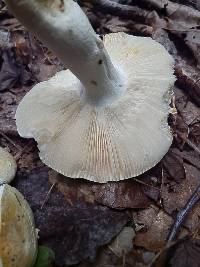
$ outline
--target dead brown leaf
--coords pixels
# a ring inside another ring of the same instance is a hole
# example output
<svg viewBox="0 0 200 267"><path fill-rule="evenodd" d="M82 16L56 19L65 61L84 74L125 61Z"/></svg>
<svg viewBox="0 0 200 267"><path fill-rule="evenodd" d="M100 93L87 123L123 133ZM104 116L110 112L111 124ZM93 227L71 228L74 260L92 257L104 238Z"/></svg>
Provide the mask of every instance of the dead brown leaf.
<svg viewBox="0 0 200 267"><path fill-rule="evenodd" d="M173 222L173 219L166 213L155 206L152 206L147 209L138 212L133 214L134 221L139 225L142 225L143 227L137 234L135 238L134 243L136 246L143 247L150 251L157 252L165 245L165 241L168 234L170 228Z"/></svg>
<svg viewBox="0 0 200 267"><path fill-rule="evenodd" d="M98 184L86 181L80 179L74 180L67 178L55 172L50 172L49 178L51 183L58 183L58 188L66 197L69 203L74 201L74 199L79 199L84 198L88 202L96 202L103 205L113 208L117 209L138 208L144 208L148 207L151 203L150 199L146 195L142 185L134 181L134 179L126 181L118 182L112 182L104 184Z"/></svg>
<svg viewBox="0 0 200 267"><path fill-rule="evenodd" d="M184 180L186 176L184 167L183 163L183 159L181 158L179 154L175 153L177 152L177 149L175 148L171 148L167 154L165 156L163 160L163 165L168 173L171 179L179 183L183 180Z"/></svg>
<svg viewBox="0 0 200 267"><path fill-rule="evenodd" d="M45 206L41 210L41 206L50 187L50 183L48 181L48 167L36 169L30 174L28 176L20 174L15 181L15 186L25 197L28 201L34 213L37 228L40 230L39 235L40 237L39 242L53 249L56 255L56 262L58 266L67 266L78 263L83 260L94 261L98 248L110 242L114 237L118 235L129 219L128 215L125 213L113 210L103 206L94 204L89 204L82 200L74 199L73 203L69 204L66 200L66 197L58 191L56 187L53 189Z"/></svg>
<svg viewBox="0 0 200 267"><path fill-rule="evenodd" d="M1 57L2 57L1 67L0 74L0 91L1 91L12 88L12 87L16 85L16 83L22 83L22 74L23 68L18 64L17 64L14 53L12 50L13 49L5 48L0 52L2 53Z"/></svg>
<svg viewBox="0 0 200 267"><path fill-rule="evenodd" d="M168 250L163 252L153 265L152 267L161 267L165 266L176 267L200 267L199 254L200 256L200 241L199 239L195 239L188 237L178 241L175 245L171 246Z"/></svg>
<svg viewBox="0 0 200 267"><path fill-rule="evenodd" d="M188 200L191 196L200 183L200 171L196 168L192 166L185 163L184 166L185 166L186 174L186 179L182 180L182 182L177 184L177 183L172 184L171 182L164 177L164 184L162 192L163 206L165 211L169 214L174 216L175 217L177 213L180 209L184 207ZM196 228L200 223L200 204L197 204L193 210L189 215L186 220L184 224L187 228L191 230Z"/></svg>

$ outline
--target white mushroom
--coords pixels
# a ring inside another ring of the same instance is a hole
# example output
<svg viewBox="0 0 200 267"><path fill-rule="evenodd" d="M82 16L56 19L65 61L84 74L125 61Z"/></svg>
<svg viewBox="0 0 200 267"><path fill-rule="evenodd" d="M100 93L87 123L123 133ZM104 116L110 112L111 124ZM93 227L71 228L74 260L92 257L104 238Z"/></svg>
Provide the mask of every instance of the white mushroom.
<svg viewBox="0 0 200 267"><path fill-rule="evenodd" d="M0 184L3 183L10 183L13 179L15 176L17 168L17 166L16 162L14 158L11 154L1 147L0 148Z"/></svg>
<svg viewBox="0 0 200 267"><path fill-rule="evenodd" d="M170 111L169 105L172 94L171 88L175 79L173 75L173 60L164 47L150 38L142 37L136 37L122 33L109 34L105 36L103 42L94 32L88 20L76 2L72 0L6 0L7 4L18 19L30 30L34 33L50 48L57 54L69 70L60 72L53 78L37 85L25 96L18 108L16 115L17 128L21 136L29 138L35 138L38 144L42 161L52 168L68 177L77 178L83 178L97 182L118 181L139 175L151 168L158 163L168 150L172 141L172 136L167 122L167 118Z"/></svg>
<svg viewBox="0 0 200 267"><path fill-rule="evenodd" d="M32 267L35 262L37 254L37 234L34 223L33 215L31 210L27 202L18 190L6 184L0 186L0 261L1 267Z"/></svg>

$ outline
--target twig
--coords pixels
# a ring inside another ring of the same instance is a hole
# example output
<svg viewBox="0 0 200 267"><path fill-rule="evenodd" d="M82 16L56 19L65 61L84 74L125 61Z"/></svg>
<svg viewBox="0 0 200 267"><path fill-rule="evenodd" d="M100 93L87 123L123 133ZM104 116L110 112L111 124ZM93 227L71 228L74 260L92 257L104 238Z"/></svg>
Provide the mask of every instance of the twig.
<svg viewBox="0 0 200 267"><path fill-rule="evenodd" d="M120 258L120 254L119 256L110 245L107 245L107 248L118 258Z"/></svg>
<svg viewBox="0 0 200 267"><path fill-rule="evenodd" d="M172 243L167 243L155 256L150 263L151 264L149 264L145 267L150 267L154 266L154 264L158 258L159 258L161 254L167 250L175 244L177 243L173 242L170 242Z"/></svg>
<svg viewBox="0 0 200 267"><path fill-rule="evenodd" d="M154 10L163 12L164 11L168 17L172 16L175 12L179 12L179 15L188 14L188 16L192 16L192 18L197 19L199 19L200 17L199 11L194 9L193 7L187 6L183 4L179 3L174 3L173 1L165 0L135 0L133 1L139 5L139 6L143 6L145 5L150 8Z"/></svg>
<svg viewBox="0 0 200 267"><path fill-rule="evenodd" d="M21 146L17 145L13 140L12 142L12 138L11 140L7 135L0 131L0 135L4 138L14 146L18 149L17 150L21 151L22 147L21 149Z"/></svg>
<svg viewBox="0 0 200 267"><path fill-rule="evenodd" d="M186 139L185 142L194 150L200 155L200 149L188 139Z"/></svg>
<svg viewBox="0 0 200 267"><path fill-rule="evenodd" d="M200 155L200 149L193 143L187 138L183 138L180 134L176 133L184 142L185 143L191 148L195 151Z"/></svg>
<svg viewBox="0 0 200 267"><path fill-rule="evenodd" d="M161 177L161 182L160 191L160 195L159 202L162 207L163 205L163 195L162 197L164 186L164 171L162 166Z"/></svg>
<svg viewBox="0 0 200 267"><path fill-rule="evenodd" d="M185 220L188 214L194 206L200 199L200 184L192 195L189 200L183 208L178 212L176 220L169 234L167 239L168 243L169 243L174 240L175 237L178 231Z"/></svg>
<svg viewBox="0 0 200 267"><path fill-rule="evenodd" d="M136 178L134 178L134 181L143 185L154 189L158 191L160 191L160 188L155 187L152 185L146 183Z"/></svg>
<svg viewBox="0 0 200 267"><path fill-rule="evenodd" d="M190 76L184 69L184 68L177 64L175 66L175 74L177 77L177 85L187 93L191 98L194 103L199 107L200 105L200 84L199 79L195 78L195 77L193 74L190 78ZM193 68L193 72L195 72L197 76L198 75L198 71L194 66Z"/></svg>
<svg viewBox="0 0 200 267"><path fill-rule="evenodd" d="M47 202L51 193L53 189L56 184L56 182L54 182L50 188L44 200L44 201L41 206L41 210L42 210L44 206Z"/></svg>
<svg viewBox="0 0 200 267"><path fill-rule="evenodd" d="M149 13L147 11L136 6L133 6L125 5L115 2L108 0L82 0L82 2L89 2L99 9L109 13L113 15L118 16L129 19L133 19L141 22L145 22L147 14Z"/></svg>
<svg viewBox="0 0 200 267"><path fill-rule="evenodd" d="M126 253L127 252L123 251L123 260L122 267L125 267L126 263Z"/></svg>
<svg viewBox="0 0 200 267"><path fill-rule="evenodd" d="M29 152L33 147L34 146L30 146L33 141L31 140L30 140L27 145L26 145L22 148L21 149L14 157L16 161L19 160L19 159L22 155L24 152L24 151L28 149L29 150L25 152Z"/></svg>
<svg viewBox="0 0 200 267"><path fill-rule="evenodd" d="M1 125L0 128L0 132L8 136L20 137L19 136L19 135L16 129L15 129L4 124L5 125Z"/></svg>

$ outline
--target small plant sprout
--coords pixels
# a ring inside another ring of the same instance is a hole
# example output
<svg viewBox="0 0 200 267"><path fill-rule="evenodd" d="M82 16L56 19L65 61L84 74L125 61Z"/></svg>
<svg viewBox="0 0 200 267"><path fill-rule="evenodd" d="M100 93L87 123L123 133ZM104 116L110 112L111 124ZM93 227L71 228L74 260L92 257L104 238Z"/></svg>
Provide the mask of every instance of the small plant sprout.
<svg viewBox="0 0 200 267"><path fill-rule="evenodd" d="M31 210L27 202L18 190L11 186L6 184L2 184L4 185L0 185L0 267L32 267L35 262L37 254L37 234L34 223L33 215Z"/></svg>
<svg viewBox="0 0 200 267"><path fill-rule="evenodd" d="M14 178L16 173L17 167L17 166L16 162L14 158L11 154L1 147L0 148L0 184L5 183L10 183Z"/></svg>
<svg viewBox="0 0 200 267"><path fill-rule="evenodd" d="M24 98L17 109L16 116L17 127L21 136L35 139L38 143L41 160L53 169L66 176L74 178L82 178L101 183L122 180L140 175L158 163L168 150L172 142L172 136L167 121L168 115L171 109L169 105L172 95L172 86L175 80L173 73L173 60L163 46L150 38L133 36L122 33L114 33L105 35L103 41L95 33L86 16L77 3L72 0L6 0L8 6L13 13L26 27L40 38L65 64L67 70L59 72L56 76L47 81L37 84Z"/></svg>

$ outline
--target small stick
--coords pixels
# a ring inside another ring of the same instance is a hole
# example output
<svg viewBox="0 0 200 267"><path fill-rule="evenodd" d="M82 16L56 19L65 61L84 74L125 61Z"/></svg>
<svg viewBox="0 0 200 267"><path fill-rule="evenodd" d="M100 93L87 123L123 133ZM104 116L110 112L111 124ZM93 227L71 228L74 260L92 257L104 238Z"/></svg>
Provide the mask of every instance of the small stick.
<svg viewBox="0 0 200 267"><path fill-rule="evenodd" d="M167 239L167 243L169 243L174 240L175 237L178 231L185 220L188 214L194 206L200 199L200 185L199 185L186 204L182 209L178 212L176 220L169 234Z"/></svg>
<svg viewBox="0 0 200 267"><path fill-rule="evenodd" d="M33 147L32 145L30 148L30 146L32 142L32 140L30 140L27 145L26 145L21 149L22 150L18 152L14 157L17 162L27 148L29 148L28 151L25 152L30 152L30 151Z"/></svg>
<svg viewBox="0 0 200 267"><path fill-rule="evenodd" d="M160 191L160 188L155 187L140 180L136 178L134 178L134 181L143 185L154 189L158 191Z"/></svg>
<svg viewBox="0 0 200 267"><path fill-rule="evenodd" d="M107 246L110 251L117 257L120 258L120 257L113 249L109 244L108 246Z"/></svg>
<svg viewBox="0 0 200 267"><path fill-rule="evenodd" d="M187 139L182 137L181 135L177 133L177 134L186 144L200 155L200 149L193 143L187 138Z"/></svg>
<svg viewBox="0 0 200 267"><path fill-rule="evenodd" d="M185 142L194 150L200 155L200 149L188 139L186 139Z"/></svg>
<svg viewBox="0 0 200 267"><path fill-rule="evenodd" d="M44 201L41 206L41 210L42 210L44 206L47 202L51 193L53 189L56 184L56 182L54 182L50 188L44 200Z"/></svg>
<svg viewBox="0 0 200 267"><path fill-rule="evenodd" d="M116 16L118 16L126 18L133 19L143 22L145 22L146 18L147 14L148 16L148 11L145 10L136 6L133 6L121 4L113 1L107 0L82 0L82 2L89 2L93 4L94 4L94 6L105 12L107 12Z"/></svg>
<svg viewBox="0 0 200 267"><path fill-rule="evenodd" d="M175 74L177 77L177 85L181 87L190 97L195 104L199 107L200 105L200 98L199 94L200 88L200 84L198 80L193 77L189 77L184 71L182 67L179 66L179 63L175 65ZM198 71L194 66L193 68L194 72L198 72Z"/></svg>
<svg viewBox="0 0 200 267"><path fill-rule="evenodd" d="M167 250L175 244L175 242L170 242L172 243L168 243L162 248L161 249L155 256L150 263L151 264L149 264L145 267L152 267L153 265L163 252Z"/></svg>
<svg viewBox="0 0 200 267"><path fill-rule="evenodd" d="M23 149L13 141L5 134L2 132L0 132L0 136L1 134L3 138L4 138L14 146L18 149L17 150L21 151L19 150Z"/></svg>
<svg viewBox="0 0 200 267"><path fill-rule="evenodd" d="M123 251L123 260L122 267L125 267L126 263L126 251Z"/></svg>

